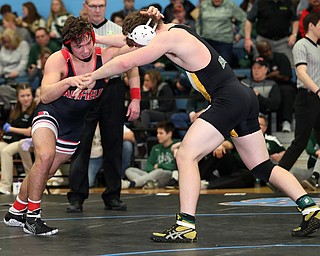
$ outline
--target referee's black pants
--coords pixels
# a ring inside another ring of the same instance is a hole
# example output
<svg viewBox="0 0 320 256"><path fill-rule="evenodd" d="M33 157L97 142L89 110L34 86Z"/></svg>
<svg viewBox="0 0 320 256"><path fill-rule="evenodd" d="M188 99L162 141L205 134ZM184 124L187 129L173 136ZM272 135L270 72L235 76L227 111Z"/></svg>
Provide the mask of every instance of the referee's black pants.
<svg viewBox="0 0 320 256"><path fill-rule="evenodd" d="M102 198L105 204L114 199L120 199L121 185L122 145L123 147L123 127L125 119L125 108L124 104L125 86L120 78L110 79L101 96L92 106L87 116L83 133L80 144L72 158L70 168L69 177L70 191L67 195L69 202L78 202L82 205L84 201L89 196L88 171L88 167L90 156L92 142L98 120L99 122L101 137L101 141L103 149L103 163L102 167L104 171L104 176L106 185L106 189L102 194Z"/></svg>
<svg viewBox="0 0 320 256"><path fill-rule="evenodd" d="M278 165L288 170L290 170L305 149L307 145L312 129L314 128L317 137L317 141L320 142L320 100L318 96L311 92L305 89L298 89L295 101L295 116L296 122L294 134L294 138Z"/></svg>

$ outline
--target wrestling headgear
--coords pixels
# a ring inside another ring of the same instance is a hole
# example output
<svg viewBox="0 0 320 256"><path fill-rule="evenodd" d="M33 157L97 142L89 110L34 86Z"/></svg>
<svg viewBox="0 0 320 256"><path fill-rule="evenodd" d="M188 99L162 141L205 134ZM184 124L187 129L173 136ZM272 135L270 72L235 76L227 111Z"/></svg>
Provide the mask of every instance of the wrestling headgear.
<svg viewBox="0 0 320 256"><path fill-rule="evenodd" d="M151 22L152 20L151 17L145 25L140 25L134 28L132 32L128 34L128 38L133 40L136 43L140 45L144 46L150 43L150 42L156 35L155 30L157 26L157 24L156 22L153 28L150 26L149 25Z"/></svg>

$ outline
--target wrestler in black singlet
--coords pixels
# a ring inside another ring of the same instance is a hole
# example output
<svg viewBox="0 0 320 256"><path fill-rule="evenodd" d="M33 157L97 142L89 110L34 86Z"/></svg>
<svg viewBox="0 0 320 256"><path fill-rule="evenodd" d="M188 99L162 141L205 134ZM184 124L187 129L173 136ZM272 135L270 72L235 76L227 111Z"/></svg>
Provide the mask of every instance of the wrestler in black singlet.
<svg viewBox="0 0 320 256"><path fill-rule="evenodd" d="M245 86L240 82L227 62L202 38L189 29L187 26L181 25L175 25L170 29L183 29L194 36L206 46L211 54L211 59L209 64L204 68L194 72L186 70L179 66L186 74L195 90L199 91L207 100L211 102L211 105L200 117L208 122L218 129L221 134L226 137L231 133L232 136L243 136L260 130L258 121L259 107L258 99L252 89Z"/></svg>

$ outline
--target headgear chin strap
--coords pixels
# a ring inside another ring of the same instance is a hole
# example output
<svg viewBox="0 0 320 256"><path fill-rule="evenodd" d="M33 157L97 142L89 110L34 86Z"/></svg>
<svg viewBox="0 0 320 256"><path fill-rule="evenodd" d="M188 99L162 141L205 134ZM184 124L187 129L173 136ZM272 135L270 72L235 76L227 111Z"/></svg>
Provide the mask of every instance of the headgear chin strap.
<svg viewBox="0 0 320 256"><path fill-rule="evenodd" d="M145 25L140 25L134 28L134 30L130 33L128 34L128 38L133 40L136 43L140 45L144 46L150 43L150 42L156 35L155 30L157 26L157 24L156 22L153 28L148 25L150 24L152 20L151 17Z"/></svg>

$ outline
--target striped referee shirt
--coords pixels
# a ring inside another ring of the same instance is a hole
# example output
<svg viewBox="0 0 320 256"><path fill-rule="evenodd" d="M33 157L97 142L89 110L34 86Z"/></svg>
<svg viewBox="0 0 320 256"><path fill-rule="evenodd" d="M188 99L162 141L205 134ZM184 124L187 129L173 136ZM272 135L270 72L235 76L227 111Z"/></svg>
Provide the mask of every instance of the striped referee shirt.
<svg viewBox="0 0 320 256"><path fill-rule="evenodd" d="M307 72L311 79L320 87L320 78L319 74L320 70L320 49L319 45L318 45L308 38L306 37L301 39L294 45L293 50L294 64L296 67L300 65L307 65ZM299 88L303 88L307 89L299 78L297 80L297 87Z"/></svg>
<svg viewBox="0 0 320 256"><path fill-rule="evenodd" d="M107 35L122 34L122 27L109 20L106 19L98 25L92 24L95 34L102 36ZM96 44L96 46L98 46L102 48L107 48L108 46L104 44ZM120 76L121 74L117 75L115 75L110 78L115 78Z"/></svg>

